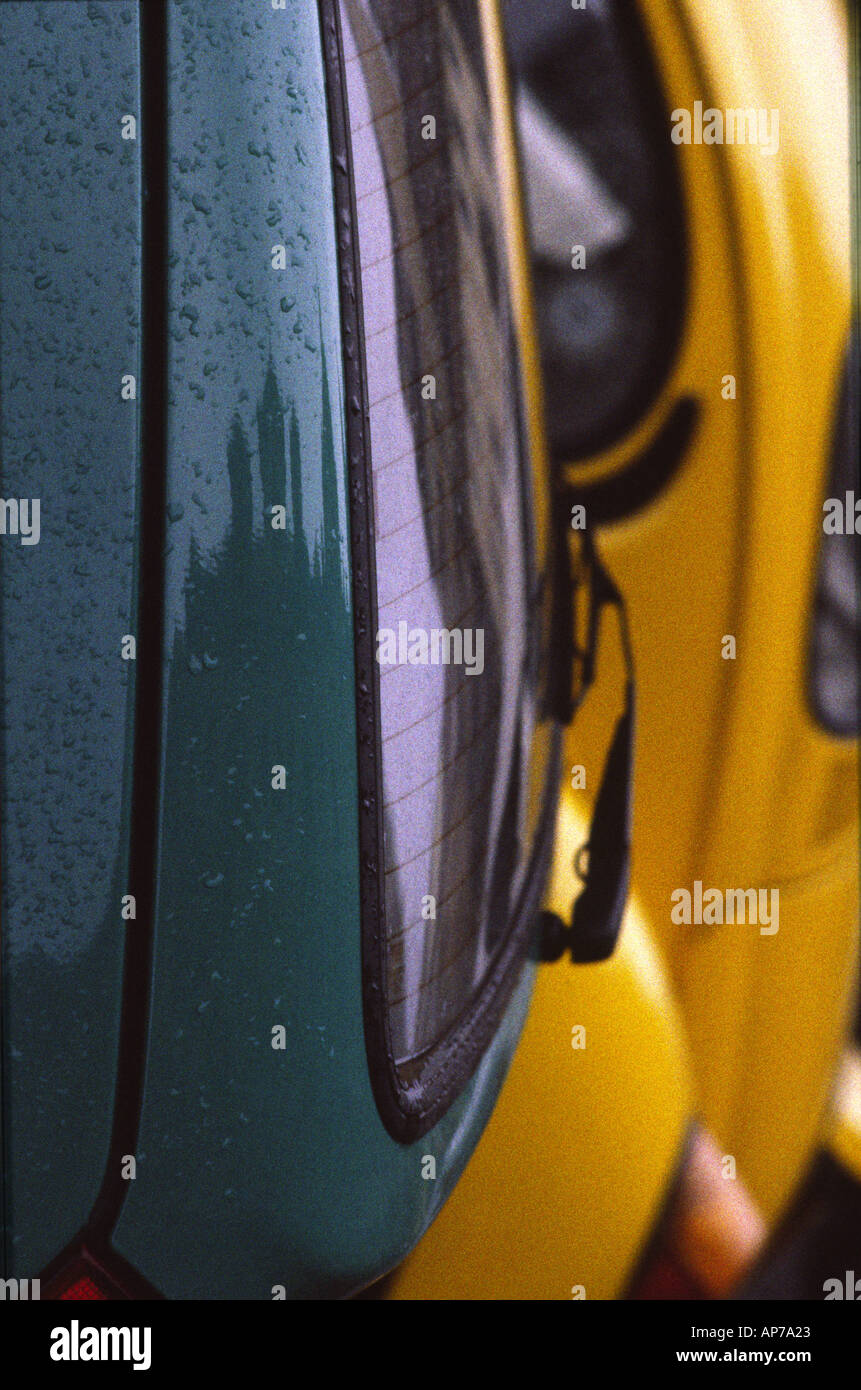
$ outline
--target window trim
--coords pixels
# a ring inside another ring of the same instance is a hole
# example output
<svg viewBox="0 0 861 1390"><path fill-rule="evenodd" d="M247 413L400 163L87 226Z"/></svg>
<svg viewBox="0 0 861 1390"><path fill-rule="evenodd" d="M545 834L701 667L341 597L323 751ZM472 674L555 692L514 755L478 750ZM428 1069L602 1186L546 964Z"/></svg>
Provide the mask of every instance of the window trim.
<svg viewBox="0 0 861 1390"><path fill-rule="evenodd" d="M386 960L383 812L379 672L375 656L377 604L370 433L360 255L339 0L320 0L324 63L329 111L341 307L349 488L349 517L355 646L362 990L365 1043L372 1091L383 1124L392 1138L406 1146L425 1135L453 1104L475 1072L498 1027L528 957L552 853L561 770L562 728L555 719L551 724L548 764L535 839L520 895L502 945L478 989L449 1029L422 1056L425 1062L421 1083L404 1084L393 1051L385 994Z"/></svg>

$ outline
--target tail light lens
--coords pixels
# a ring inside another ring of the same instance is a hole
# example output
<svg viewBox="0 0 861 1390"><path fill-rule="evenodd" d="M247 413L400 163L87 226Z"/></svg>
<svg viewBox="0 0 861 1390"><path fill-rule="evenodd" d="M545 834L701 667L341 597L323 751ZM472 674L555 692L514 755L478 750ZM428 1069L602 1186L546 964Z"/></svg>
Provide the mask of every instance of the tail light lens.
<svg viewBox="0 0 861 1390"><path fill-rule="evenodd" d="M47 1283L42 1296L44 1300L65 1301L108 1301L125 1297L92 1262L85 1258L80 1258L67 1266L57 1275Z"/></svg>
<svg viewBox="0 0 861 1390"><path fill-rule="evenodd" d="M698 1129L693 1134L683 1166L661 1222L632 1281L628 1296L636 1300L711 1299L729 1297L752 1267L761 1252L767 1235L764 1219L739 1178L729 1180L724 1173L724 1159L710 1134Z"/></svg>
<svg viewBox="0 0 861 1390"><path fill-rule="evenodd" d="M60 1301L93 1301L97 1300L104 1301L108 1300L108 1295L100 1290L92 1278L86 1274L81 1276L63 1292L59 1296Z"/></svg>

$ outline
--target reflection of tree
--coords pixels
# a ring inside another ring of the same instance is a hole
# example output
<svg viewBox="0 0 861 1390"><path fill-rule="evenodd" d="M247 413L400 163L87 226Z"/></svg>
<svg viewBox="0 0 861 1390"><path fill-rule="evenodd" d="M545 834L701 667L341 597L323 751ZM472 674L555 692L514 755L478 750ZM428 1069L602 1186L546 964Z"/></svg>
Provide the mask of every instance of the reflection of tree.
<svg viewBox="0 0 861 1390"><path fill-rule="evenodd" d="M187 957L192 978L204 992L210 987L206 975L232 954L226 936L250 928L249 948L266 953L281 930L310 922L323 864L337 862L344 849L335 839L337 817L330 812L345 794L353 755L352 623L338 527L338 484L325 356L323 352L323 414L317 466L322 468L323 534L306 534L300 433L295 409L283 403L272 361L267 368L255 415L264 511L263 527L253 525L252 448L237 412L230 425L225 449L231 496L231 521L228 536L213 561L193 545L185 591L186 623L176 637L169 680L164 841L170 848L162 864L160 919L168 931L173 920L184 937L190 929L209 939ZM286 768L286 791L272 789L271 768L281 763ZM281 506L290 513L286 529L272 528L272 508ZM324 742L318 729L321 713L327 730L337 731ZM272 971L283 973L283 955L275 951Z"/></svg>

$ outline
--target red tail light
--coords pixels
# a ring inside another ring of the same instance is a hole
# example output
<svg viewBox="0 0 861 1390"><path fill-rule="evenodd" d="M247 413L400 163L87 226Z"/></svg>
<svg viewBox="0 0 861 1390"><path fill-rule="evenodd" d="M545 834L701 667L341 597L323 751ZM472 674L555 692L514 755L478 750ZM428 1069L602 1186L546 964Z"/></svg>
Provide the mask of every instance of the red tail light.
<svg viewBox="0 0 861 1390"><path fill-rule="evenodd" d="M102 1291L88 1275L82 1275L63 1292L58 1295L60 1301L71 1300L89 1301L94 1300L107 1300L108 1295Z"/></svg>
<svg viewBox="0 0 861 1390"><path fill-rule="evenodd" d="M93 1263L85 1257L74 1260L48 1282L42 1293L43 1299L62 1301L106 1301L126 1298L126 1295Z"/></svg>
<svg viewBox="0 0 861 1390"><path fill-rule="evenodd" d="M108 1301L161 1299L161 1293L106 1242L91 1243L88 1239L78 1236L63 1249L43 1270L41 1276L42 1299L56 1301Z"/></svg>

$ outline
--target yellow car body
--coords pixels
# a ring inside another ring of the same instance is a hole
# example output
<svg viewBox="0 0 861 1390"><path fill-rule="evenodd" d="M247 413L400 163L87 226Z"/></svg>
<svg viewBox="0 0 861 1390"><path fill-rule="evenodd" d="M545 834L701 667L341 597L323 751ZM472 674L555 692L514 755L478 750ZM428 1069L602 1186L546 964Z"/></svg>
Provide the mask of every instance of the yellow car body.
<svg viewBox="0 0 861 1390"><path fill-rule="evenodd" d="M660 1215L694 1116L712 1133L772 1227L786 1210L818 1146L827 1143L861 1175L858 1064L845 1070L837 1104L830 1103L849 1030L858 948L858 741L829 734L816 722L808 701L808 652L833 425L851 318L847 7L835 0L809 10L790 0L639 0L670 112L679 107L779 109L780 147L771 156L750 145L679 145L690 253L688 298L681 347L661 391L631 431L604 453L569 464L566 479L580 490L627 470L685 395L700 403L698 425L677 473L656 499L598 533L604 558L627 599L637 671L638 711L631 898L617 955L603 965L541 967L525 1032L492 1121L451 1199L412 1256L393 1276L385 1296L397 1298L611 1298L623 1295ZM615 718L622 657L604 640L596 685L568 733L567 764L586 768L586 791L565 791L548 905L566 916L573 890L571 858L587 836L588 815ZM671 920L671 894L698 881L707 886L779 889L779 931L764 935L753 925L682 925Z"/></svg>

